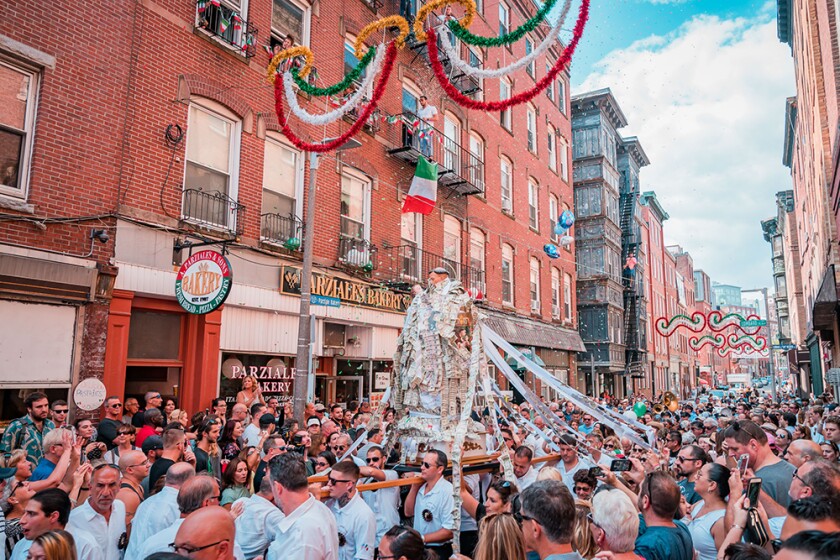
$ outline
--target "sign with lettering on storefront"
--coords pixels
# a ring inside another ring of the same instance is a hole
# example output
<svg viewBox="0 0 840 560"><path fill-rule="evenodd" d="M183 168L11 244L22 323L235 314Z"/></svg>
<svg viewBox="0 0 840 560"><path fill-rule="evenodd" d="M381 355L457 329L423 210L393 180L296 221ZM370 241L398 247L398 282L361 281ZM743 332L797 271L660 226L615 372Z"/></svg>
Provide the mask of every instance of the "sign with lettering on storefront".
<svg viewBox="0 0 840 560"><path fill-rule="evenodd" d="M313 297L335 298L341 302L390 312L405 313L412 299L412 295L396 293L390 290L365 283L337 277L331 277L318 273L312 273L311 282L311 293ZM292 295L300 295L300 269L296 267L283 266L281 272L280 293Z"/></svg>
<svg viewBox="0 0 840 560"><path fill-rule="evenodd" d="M179 304L188 312L192 314L205 314L213 311L222 305L229 294L232 286L232 269L228 260L220 253L210 250L205 250L196 253L189 257L182 265L177 273L175 292Z"/></svg>
<svg viewBox="0 0 840 560"><path fill-rule="evenodd" d="M281 366L255 366L233 365L231 368L231 378L237 380L247 376L256 378L264 395L279 396L281 401L288 400L282 397L291 397L293 389L295 373L295 368Z"/></svg>

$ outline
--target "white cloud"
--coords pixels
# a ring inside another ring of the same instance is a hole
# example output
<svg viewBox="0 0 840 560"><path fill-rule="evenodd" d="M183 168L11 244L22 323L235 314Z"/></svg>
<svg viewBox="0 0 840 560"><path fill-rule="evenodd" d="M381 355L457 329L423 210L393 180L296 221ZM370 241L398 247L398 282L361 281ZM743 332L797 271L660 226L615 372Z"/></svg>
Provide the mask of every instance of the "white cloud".
<svg viewBox="0 0 840 560"><path fill-rule="evenodd" d="M619 132L624 136L637 135L653 164L642 170L642 190L654 190L671 218L666 224L667 243L680 244L692 254L696 268L703 268L715 280L750 287L771 284L770 247L763 239L759 221L775 214L775 192L791 188L789 172L781 163L785 98L794 94L793 65L788 47L778 42L772 11L764 10L753 19L724 19L704 15L693 17L672 34L646 38L606 56L573 94L609 87L629 120L629 126Z"/></svg>

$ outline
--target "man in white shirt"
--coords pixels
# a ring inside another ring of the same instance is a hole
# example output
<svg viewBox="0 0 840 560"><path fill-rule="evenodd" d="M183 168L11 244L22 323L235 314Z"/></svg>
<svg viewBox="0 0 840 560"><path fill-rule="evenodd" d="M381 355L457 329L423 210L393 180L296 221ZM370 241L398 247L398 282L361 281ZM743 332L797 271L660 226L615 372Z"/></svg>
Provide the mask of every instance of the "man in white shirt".
<svg viewBox="0 0 840 560"><path fill-rule="evenodd" d="M169 545L174 542L178 530L186 517L191 513L201 508L215 505L219 505L220 496L219 485L214 477L206 475L197 475L184 482L178 492L177 501L180 514L172 523L151 536L142 543L138 557L142 560L155 553L162 552L172 552Z"/></svg>
<svg viewBox="0 0 840 560"><path fill-rule="evenodd" d="M574 475L577 471L590 468L589 464L580 459L576 447L576 440L568 434L564 434L558 438L559 453L561 457L561 461L557 464L556 468L560 471L564 483L571 493L574 491Z"/></svg>
<svg viewBox="0 0 840 560"><path fill-rule="evenodd" d="M200 509L190 514L181 525L173 541L173 548L176 554L194 559L234 560L238 556L235 547L235 529L234 522L229 512L216 505Z"/></svg>
<svg viewBox="0 0 840 560"><path fill-rule="evenodd" d="M124 560L142 560L146 557L139 556L141 549L149 538L173 524L181 516L177 501L179 490L184 483L195 475L195 470L189 463L179 462L170 467L165 476L166 483L161 491L142 502L139 507L132 522L131 536L125 554Z"/></svg>
<svg viewBox="0 0 840 560"><path fill-rule="evenodd" d="M285 517L276 528L274 539L269 548L265 560L278 560L288 558L299 560L337 560L339 548L337 523L333 514L329 509L309 493L305 466L300 455L293 453L285 453L272 459L269 464L269 472L275 504L279 506Z"/></svg>
<svg viewBox="0 0 840 560"><path fill-rule="evenodd" d="M116 466L108 464L101 464L94 469L91 476L90 487L90 498L71 512L67 526L68 532L81 531L86 531L90 533L104 552L104 560L121 560L127 544L126 523L126 513L124 504L115 499L119 489L120 477L120 471Z"/></svg>
<svg viewBox="0 0 840 560"><path fill-rule="evenodd" d="M427 96L421 95L419 98L419 104L417 112L417 116L421 121L416 132L419 137L420 149L422 154L428 158L432 158L432 140L430 136L432 129L436 127L439 114L435 106L429 104Z"/></svg>
<svg viewBox="0 0 840 560"><path fill-rule="evenodd" d="M250 411L252 420L244 430L242 436L242 438L246 446L257 446L261 438L261 434L260 419L265 409L265 405L258 402L252 405Z"/></svg>
<svg viewBox="0 0 840 560"><path fill-rule="evenodd" d="M270 477L263 477L258 492L249 498L241 498L234 503L242 503L244 507L243 512L235 521L236 533L235 540L244 553L246 560L251 560L256 557L264 555L273 538L277 526L282 522L284 515L273 502Z"/></svg>
<svg viewBox="0 0 840 560"><path fill-rule="evenodd" d="M533 452L529 447L522 445L517 448L513 458L513 468L517 486L521 492L537 480L538 470L532 467Z"/></svg>
<svg viewBox="0 0 840 560"><path fill-rule="evenodd" d="M376 535L375 544L377 548L383 535L392 527L400 524L399 508L400 502L400 492L398 487L386 488L361 493L362 498L368 505L375 515L376 521ZM361 475L369 478L362 480L362 484L392 480L397 480L399 477L398 473L392 470L384 470L385 463L382 448L378 446L373 446L367 450L367 466L360 468Z"/></svg>
<svg viewBox="0 0 840 560"><path fill-rule="evenodd" d="M20 525L23 531L24 538L17 542L12 552L10 560L26 560L33 540L47 532L64 529L71 512L71 501L65 492L57 488L50 488L37 493L28 501L20 520ZM88 532L80 530L69 530L74 538L77 556L77 560L103 560L102 549Z"/></svg>
<svg viewBox="0 0 840 560"><path fill-rule="evenodd" d="M455 527L453 513L454 501L452 484L443 478L443 472L449 462L445 452L434 449L424 455L418 480L412 485L405 502L405 516L414 518L413 528L420 533L427 548L435 551L439 558L449 558L453 551L452 546L453 532Z"/></svg>
<svg viewBox="0 0 840 560"><path fill-rule="evenodd" d="M372 560L374 554L376 531L376 520L372 511L362 498L356 488L360 473L359 466L347 459L334 465L328 476L327 487L330 498L326 504L334 514L338 530L339 560Z"/></svg>

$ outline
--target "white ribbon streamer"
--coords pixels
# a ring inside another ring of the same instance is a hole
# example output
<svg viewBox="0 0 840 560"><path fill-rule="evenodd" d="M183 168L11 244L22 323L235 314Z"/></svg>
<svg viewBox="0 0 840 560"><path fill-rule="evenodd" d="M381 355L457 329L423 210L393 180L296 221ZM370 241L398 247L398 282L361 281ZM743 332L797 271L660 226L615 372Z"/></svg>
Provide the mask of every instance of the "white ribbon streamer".
<svg viewBox="0 0 840 560"><path fill-rule="evenodd" d="M441 38L440 42L451 64L466 75L474 76L480 78L496 78L505 76L525 67L533 62L552 46L556 44L561 30L571 6L571 0L566 0L560 16L543 41L528 55L507 66L491 70L471 66L468 62L461 59L460 55L448 39L451 32L446 25L439 26L436 31L437 35Z"/></svg>
<svg viewBox="0 0 840 560"><path fill-rule="evenodd" d="M301 120L312 125L322 125L334 122L359 106L363 101L366 95L371 89L372 83L381 70L385 59L387 49L385 45L381 45L377 50L375 57L367 71L365 77L354 93L348 99L346 103L334 110L323 114L312 114L300 107L293 86L294 81L290 71L285 71L283 79L286 99L292 112Z"/></svg>

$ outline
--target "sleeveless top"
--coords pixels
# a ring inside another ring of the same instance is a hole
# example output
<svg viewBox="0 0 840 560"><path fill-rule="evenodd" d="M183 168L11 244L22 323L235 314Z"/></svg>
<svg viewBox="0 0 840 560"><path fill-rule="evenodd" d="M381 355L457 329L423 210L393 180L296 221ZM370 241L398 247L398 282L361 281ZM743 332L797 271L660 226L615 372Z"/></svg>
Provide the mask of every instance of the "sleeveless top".
<svg viewBox="0 0 840 560"><path fill-rule="evenodd" d="M693 545L697 553L697 560L716 560L717 554L717 548L711 530L714 524L719 520L724 517L726 510L720 509L708 513L699 518L694 518L687 525L691 534ZM692 511L692 517L702 509L704 503L701 499L694 507Z"/></svg>

